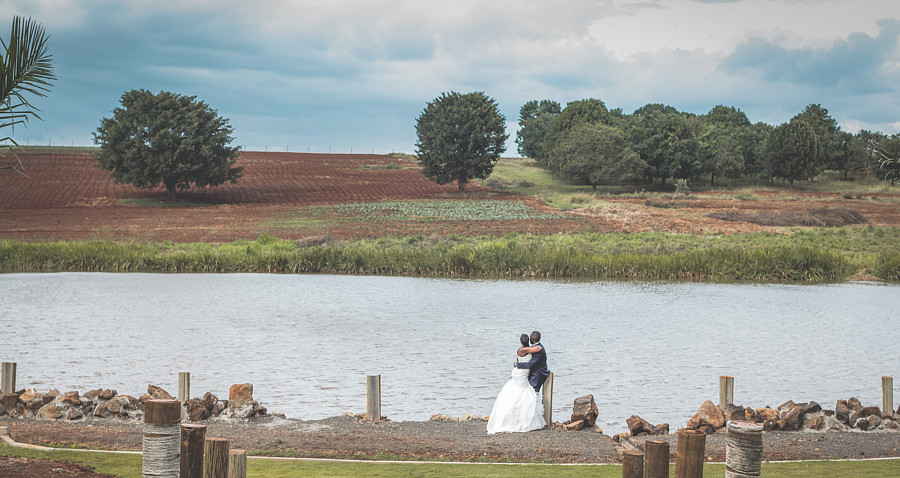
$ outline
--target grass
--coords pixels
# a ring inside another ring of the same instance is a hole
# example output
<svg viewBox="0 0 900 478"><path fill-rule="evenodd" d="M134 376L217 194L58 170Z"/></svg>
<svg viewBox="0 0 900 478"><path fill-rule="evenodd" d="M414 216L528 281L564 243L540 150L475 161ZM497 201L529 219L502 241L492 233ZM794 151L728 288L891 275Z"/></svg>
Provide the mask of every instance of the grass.
<svg viewBox="0 0 900 478"><path fill-rule="evenodd" d="M274 478L304 476L348 477L363 476L398 477L418 476L423 477L482 477L505 478L558 476L563 477L586 477L617 478L622 476L621 465L600 466L586 465L506 465L472 464L366 463L251 460L247 465L247 476L251 478L269 477ZM762 475L786 478L840 477L863 477L880 478L895 477L898 463L893 461L771 463L763 464ZM58 450L49 452L16 448L0 443L0 455L64 461L92 467L96 472L110 474L124 478L141 478L141 456L134 454L115 454ZM724 464L705 464L703 473L707 476L724 476ZM670 476L674 476L674 466L670 466Z"/></svg>
<svg viewBox="0 0 900 478"><path fill-rule="evenodd" d="M519 277L776 282L787 281L821 282L841 280L863 269L885 280L900 280L900 247L896 242L900 228L864 227L834 229L826 228L800 229L789 235L762 233L726 235L688 235L657 233L607 234L561 234L545 236L509 234L502 237L416 236L349 241L325 240L291 242L264 235L256 241L243 240L224 244L190 243L124 243L102 240L43 243L29 243L12 239L0 240L0 272L83 271L125 272L232 272L325 273L440 276Z"/></svg>

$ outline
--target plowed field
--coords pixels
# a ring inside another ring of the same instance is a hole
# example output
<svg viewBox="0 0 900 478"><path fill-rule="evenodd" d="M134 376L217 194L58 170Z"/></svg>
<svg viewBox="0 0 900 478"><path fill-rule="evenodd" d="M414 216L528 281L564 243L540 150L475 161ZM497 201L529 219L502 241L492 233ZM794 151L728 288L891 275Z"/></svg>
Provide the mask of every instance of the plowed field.
<svg viewBox="0 0 900 478"><path fill-rule="evenodd" d="M426 179L413 161L395 159L388 156L260 152L242 152L238 164L244 167L243 177L235 184L179 192L180 207L164 207L162 189L148 191L114 183L107 172L96 168L89 151L64 149L27 152L21 156L29 178L8 170L0 170L0 236L38 241L99 238L118 239L224 242L269 234L289 240L313 236L362 237L419 234L501 234L512 231L543 234L558 232L613 231L732 232L776 229L769 226L708 218L709 213L723 211L802 211L821 208L851 208L863 214L871 225L900 225L900 195L879 195L878 199L844 200L839 193L793 193L791 200L768 197L766 192L757 193L752 200L741 200L722 194L695 194L663 207L648 206L642 199L604 198L605 206L571 212L555 211L533 198L502 193L472 182L466 195L457 195L455 184L439 186ZM462 201L468 207L479 201L511 201L527 212L524 218L491 219L409 214L389 217L357 215L328 206L386 201Z"/></svg>

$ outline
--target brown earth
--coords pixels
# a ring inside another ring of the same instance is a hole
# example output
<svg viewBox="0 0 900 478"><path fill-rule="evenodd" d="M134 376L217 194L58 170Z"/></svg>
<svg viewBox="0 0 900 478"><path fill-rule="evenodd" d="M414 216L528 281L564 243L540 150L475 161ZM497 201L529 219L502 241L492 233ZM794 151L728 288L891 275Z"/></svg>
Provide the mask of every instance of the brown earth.
<svg viewBox="0 0 900 478"><path fill-rule="evenodd" d="M751 200L738 200L733 192L697 193L676 198L647 200L609 196L601 198L607 205L561 213L560 218L517 221L417 221L389 220L358 227L359 223L344 223L330 216L298 227L280 225L301 207L390 200L481 199L520 201L539 213L553 210L534 198L499 192L472 182L466 195L456 194L456 184L439 186L426 179L414 161L374 155L242 152L238 164L244 167L243 177L235 184L181 191L177 199L190 207L157 207L127 203L121 200L139 200L163 203L164 190L141 190L129 185L116 185L107 172L97 168L89 150L32 150L21 155L27 178L8 170L0 170L0 236L38 241L102 238L184 242L226 242L238 239L255 239L264 233L290 240L325 235L344 238L421 234L502 234L509 231L536 233L603 231L664 231L682 233L724 233L758 231L778 231L778 227L747 222L746 217L789 215L802 216L810 210L844 208L863 216L868 224L900 226L900 194L879 194L877 199L848 200L835 193L754 191ZM399 163L402 169L383 169L391 162ZM715 213L726 216L726 220L709 217Z"/></svg>
<svg viewBox="0 0 900 478"><path fill-rule="evenodd" d="M91 468L84 466L61 461L44 460L0 455L0 477L9 478L61 477L66 478L114 478L114 475L95 473Z"/></svg>

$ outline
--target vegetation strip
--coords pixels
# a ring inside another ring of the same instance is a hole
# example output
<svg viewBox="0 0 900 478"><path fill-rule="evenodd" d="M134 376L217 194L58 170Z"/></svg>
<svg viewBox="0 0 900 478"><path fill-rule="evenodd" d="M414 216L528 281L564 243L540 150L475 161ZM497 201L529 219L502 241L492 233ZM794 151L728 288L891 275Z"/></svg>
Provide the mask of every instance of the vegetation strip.
<svg viewBox="0 0 900 478"><path fill-rule="evenodd" d="M511 234L503 237L464 238L460 236L387 238L346 242L323 238L313 241L287 241L265 236L253 241L239 241L223 244L123 243L104 240L43 243L29 243L13 239L0 240L0 272L96 271L101 272L227 272L316 273L466 277L510 277L777 282L788 281L817 282L842 280L864 269L881 280L900 281L900 248L893 241L897 233L872 228L871 233L857 231L857 236L834 236L824 231L795 235L753 234L726 236L690 236L667 234L599 234L536 236Z"/></svg>

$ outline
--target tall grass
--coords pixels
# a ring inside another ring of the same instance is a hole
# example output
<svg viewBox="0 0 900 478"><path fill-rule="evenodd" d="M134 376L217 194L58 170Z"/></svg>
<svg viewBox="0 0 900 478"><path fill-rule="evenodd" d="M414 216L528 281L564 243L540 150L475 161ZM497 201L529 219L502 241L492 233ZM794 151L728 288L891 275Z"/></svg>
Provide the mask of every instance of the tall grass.
<svg viewBox="0 0 900 478"><path fill-rule="evenodd" d="M240 241L224 244L121 243L103 240L46 243L28 243L17 240L0 240L0 271L213 272L251 272L458 276L738 281L834 281L843 279L863 267L886 280L900 280L900 255L895 251L855 253L822 246L819 242L768 238L723 239L710 236L686 239L682 236L659 234L636 235L600 234L537 236L511 234L503 237L386 238L348 242L290 242L266 236L254 241Z"/></svg>

